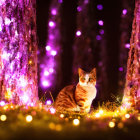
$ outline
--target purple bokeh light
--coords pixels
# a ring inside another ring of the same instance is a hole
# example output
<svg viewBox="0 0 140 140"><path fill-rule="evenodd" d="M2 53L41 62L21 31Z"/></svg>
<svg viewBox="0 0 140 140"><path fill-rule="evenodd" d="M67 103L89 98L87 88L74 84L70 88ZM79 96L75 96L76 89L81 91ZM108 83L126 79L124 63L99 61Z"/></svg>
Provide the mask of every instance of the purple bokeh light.
<svg viewBox="0 0 140 140"><path fill-rule="evenodd" d="M56 9L52 9L51 13L52 15L56 15L57 13Z"/></svg>
<svg viewBox="0 0 140 140"><path fill-rule="evenodd" d="M123 67L119 67L119 71L122 72L124 70Z"/></svg>
<svg viewBox="0 0 140 140"><path fill-rule="evenodd" d="M99 32L102 36L104 34L104 30L102 29L101 28Z"/></svg>
<svg viewBox="0 0 140 140"><path fill-rule="evenodd" d="M76 33L76 36L81 36L81 34L82 34L80 30L79 29Z"/></svg>
<svg viewBox="0 0 140 140"><path fill-rule="evenodd" d="M52 101L51 100L47 100L45 104L47 105L51 105L52 103Z"/></svg>
<svg viewBox="0 0 140 140"><path fill-rule="evenodd" d="M49 87L50 85L50 83L46 80L45 79L42 83L43 86L45 87Z"/></svg>
<svg viewBox="0 0 140 140"><path fill-rule="evenodd" d="M79 12L83 9L79 6L77 8L78 13Z"/></svg>
<svg viewBox="0 0 140 140"><path fill-rule="evenodd" d="M63 3L63 0L58 0L59 3Z"/></svg>
<svg viewBox="0 0 140 140"><path fill-rule="evenodd" d="M128 49L130 48L130 44L128 42L126 45L125 43L125 48L129 48Z"/></svg>
<svg viewBox="0 0 140 140"><path fill-rule="evenodd" d="M97 35L96 38L97 40L101 40L103 38L99 35Z"/></svg>
<svg viewBox="0 0 140 140"><path fill-rule="evenodd" d="M97 6L98 11L99 10L103 10L103 5L99 4Z"/></svg>
<svg viewBox="0 0 140 140"><path fill-rule="evenodd" d="M125 15L127 14L127 9L123 9L122 14Z"/></svg>
<svg viewBox="0 0 140 140"><path fill-rule="evenodd" d="M104 24L103 20L99 20L98 23L100 26L103 26Z"/></svg>
<svg viewBox="0 0 140 140"><path fill-rule="evenodd" d="M55 27L55 23L52 21L50 21L49 24L50 27Z"/></svg>
<svg viewBox="0 0 140 140"><path fill-rule="evenodd" d="M51 49L51 48L48 44L46 47L47 52L48 51L52 50Z"/></svg>
<svg viewBox="0 0 140 140"><path fill-rule="evenodd" d="M53 55L54 57L57 53L57 51L53 50L51 52L52 57Z"/></svg>
<svg viewBox="0 0 140 140"><path fill-rule="evenodd" d="M46 70L44 72L44 76L49 76L50 73Z"/></svg>

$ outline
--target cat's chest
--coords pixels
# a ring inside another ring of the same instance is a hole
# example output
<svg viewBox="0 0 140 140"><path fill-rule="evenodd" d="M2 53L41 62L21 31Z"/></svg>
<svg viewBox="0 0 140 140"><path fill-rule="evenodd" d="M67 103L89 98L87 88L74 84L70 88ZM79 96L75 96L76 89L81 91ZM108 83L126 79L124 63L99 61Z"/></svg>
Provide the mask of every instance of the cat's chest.
<svg viewBox="0 0 140 140"><path fill-rule="evenodd" d="M89 87L87 86L88 87L83 87L79 86L78 88L77 86L77 93L78 91L81 96L84 95L82 96L87 98L87 100L93 100L96 96L96 87L94 86Z"/></svg>

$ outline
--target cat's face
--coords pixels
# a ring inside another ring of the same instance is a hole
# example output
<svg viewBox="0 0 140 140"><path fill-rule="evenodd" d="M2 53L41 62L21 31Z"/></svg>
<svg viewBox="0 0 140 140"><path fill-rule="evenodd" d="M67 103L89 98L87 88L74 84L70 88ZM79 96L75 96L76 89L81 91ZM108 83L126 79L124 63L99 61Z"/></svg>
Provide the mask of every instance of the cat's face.
<svg viewBox="0 0 140 140"><path fill-rule="evenodd" d="M95 68L89 73L88 73L84 71L80 68L78 69L79 77L79 84L82 86L95 86L96 84L96 68Z"/></svg>

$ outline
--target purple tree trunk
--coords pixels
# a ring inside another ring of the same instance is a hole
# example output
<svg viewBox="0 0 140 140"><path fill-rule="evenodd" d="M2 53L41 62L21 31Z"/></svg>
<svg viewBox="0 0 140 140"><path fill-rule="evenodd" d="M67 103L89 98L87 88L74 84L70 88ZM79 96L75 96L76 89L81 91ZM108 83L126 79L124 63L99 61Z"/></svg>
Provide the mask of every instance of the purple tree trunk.
<svg viewBox="0 0 140 140"><path fill-rule="evenodd" d="M37 53L36 30L36 4L35 0L1 0L0 3L0 94L2 99L5 99L12 102L20 104L28 104L28 105L35 102L38 97L37 78Z"/></svg>
<svg viewBox="0 0 140 140"><path fill-rule="evenodd" d="M133 19L132 31L130 43L130 48L128 60L127 66L126 83L124 93L123 101L122 101L124 106L128 108L135 107L133 108L140 109L140 0L136 0L135 3L134 20Z"/></svg>

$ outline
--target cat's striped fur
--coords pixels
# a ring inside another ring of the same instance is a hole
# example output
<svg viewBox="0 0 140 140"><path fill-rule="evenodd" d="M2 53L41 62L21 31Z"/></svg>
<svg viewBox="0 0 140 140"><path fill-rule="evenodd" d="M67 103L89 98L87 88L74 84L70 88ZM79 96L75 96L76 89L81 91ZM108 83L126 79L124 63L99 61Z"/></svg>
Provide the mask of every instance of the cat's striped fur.
<svg viewBox="0 0 140 140"><path fill-rule="evenodd" d="M96 69L94 68L90 73L86 73L86 72L79 68L79 82L76 86L72 85L67 86L61 90L56 99L55 104L54 102L54 107L59 111L75 111L87 113L90 111L90 108L93 100L96 96L96 86L95 88L96 82Z"/></svg>

